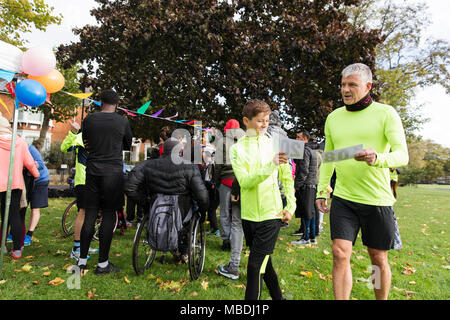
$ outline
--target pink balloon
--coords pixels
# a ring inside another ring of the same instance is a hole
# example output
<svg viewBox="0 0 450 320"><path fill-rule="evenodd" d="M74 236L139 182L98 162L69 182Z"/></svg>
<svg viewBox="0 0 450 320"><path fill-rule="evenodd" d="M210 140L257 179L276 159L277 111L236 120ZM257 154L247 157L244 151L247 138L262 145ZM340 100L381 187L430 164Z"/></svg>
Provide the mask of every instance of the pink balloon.
<svg viewBox="0 0 450 320"><path fill-rule="evenodd" d="M40 76L45 75L52 71L56 66L56 58L53 52L50 48L40 47L34 47L29 49L23 54L22 59L22 71L27 74L35 76Z"/></svg>

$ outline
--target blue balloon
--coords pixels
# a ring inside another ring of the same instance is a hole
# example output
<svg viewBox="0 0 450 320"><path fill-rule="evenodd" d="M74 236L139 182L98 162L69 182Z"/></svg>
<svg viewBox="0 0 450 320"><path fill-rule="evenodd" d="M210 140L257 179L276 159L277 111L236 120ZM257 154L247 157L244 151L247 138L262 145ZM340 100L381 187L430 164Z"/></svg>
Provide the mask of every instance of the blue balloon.
<svg viewBox="0 0 450 320"><path fill-rule="evenodd" d="M37 107L41 105L46 101L47 97L47 92L43 85L37 81L32 79L26 79L21 81L16 85L15 90L15 94L18 100L23 104L32 107Z"/></svg>

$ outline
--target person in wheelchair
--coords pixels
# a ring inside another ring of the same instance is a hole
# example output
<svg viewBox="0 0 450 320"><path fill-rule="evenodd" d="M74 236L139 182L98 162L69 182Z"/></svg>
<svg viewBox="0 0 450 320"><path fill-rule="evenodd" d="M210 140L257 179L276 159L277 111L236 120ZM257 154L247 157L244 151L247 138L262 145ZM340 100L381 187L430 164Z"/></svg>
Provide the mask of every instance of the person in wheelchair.
<svg viewBox="0 0 450 320"><path fill-rule="evenodd" d="M208 192L201 177L198 166L182 158L180 154L182 146L178 139L170 138L164 142L163 149L163 153L159 158L155 159L146 160L135 166L129 174L125 189L126 195L145 207L148 214L156 194L178 195L178 203L183 221L191 209L195 212L197 206L202 218L206 214L209 204ZM182 262L187 263L188 257L187 231L184 225L183 228L179 233L179 246L178 250L172 252L176 260L181 259Z"/></svg>

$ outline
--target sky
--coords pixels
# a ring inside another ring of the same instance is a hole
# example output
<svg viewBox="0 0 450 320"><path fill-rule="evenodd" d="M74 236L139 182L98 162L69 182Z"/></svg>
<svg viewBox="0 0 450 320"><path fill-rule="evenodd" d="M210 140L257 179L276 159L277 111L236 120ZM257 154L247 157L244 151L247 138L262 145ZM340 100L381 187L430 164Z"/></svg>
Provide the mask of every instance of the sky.
<svg viewBox="0 0 450 320"><path fill-rule="evenodd" d="M25 35L23 37L29 41L28 47L39 46L45 46L56 47L62 44L67 44L78 41L78 37L73 34L72 28L77 27L81 27L87 24L95 25L96 21L94 17L90 16L90 10L98 5L94 0L79 0L75 1L53 0L44 0L48 5L54 7L54 12L63 15L62 24L49 26L45 32L37 31ZM424 104L423 113L425 117L430 119L418 133L426 139L430 139L446 147L450 147L450 130L448 129L450 117L450 95L447 95L443 87L437 85L418 90L415 99L412 103ZM447 15L450 11L450 1L446 0L426 0L431 16L431 25L426 29L424 38L430 38L443 39L450 42L450 20Z"/></svg>

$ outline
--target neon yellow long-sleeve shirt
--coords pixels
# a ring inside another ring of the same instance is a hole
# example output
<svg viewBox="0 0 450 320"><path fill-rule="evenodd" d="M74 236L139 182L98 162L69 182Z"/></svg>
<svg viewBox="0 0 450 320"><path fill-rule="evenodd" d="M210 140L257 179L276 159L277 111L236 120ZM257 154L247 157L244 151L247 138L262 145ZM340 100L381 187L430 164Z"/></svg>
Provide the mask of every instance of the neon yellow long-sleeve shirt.
<svg viewBox="0 0 450 320"><path fill-rule="evenodd" d="M296 205L294 185L291 168L289 164L282 164L277 167L273 162L273 158L275 153L271 139L265 136L252 137L246 136L242 138L230 148L230 159L235 177L237 178L241 188L241 219L258 222L273 219L278 219L282 218L276 215L283 210L281 195L278 183L278 177L284 186L284 191L287 201L287 205L285 209L293 215L295 213Z"/></svg>
<svg viewBox="0 0 450 320"><path fill-rule="evenodd" d="M334 170L336 170L336 183L333 195L351 201L368 205L383 206L392 206L396 200L391 193L389 168L405 166L409 159L404 131L401 120L395 109L388 105L374 102L366 108L360 111L347 111L345 107L338 108L327 116L325 127L325 152L362 144L364 149L373 148L377 153L377 159L374 165L370 166L365 162L358 161L351 159L334 163L322 163L320 170L320 176L317 194L317 198L325 198L326 190Z"/></svg>

